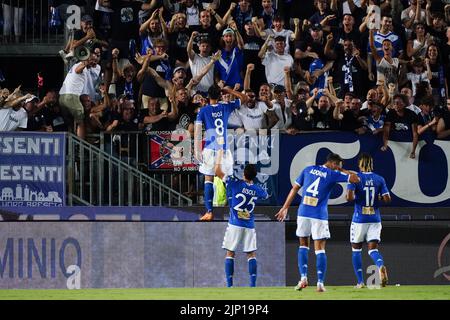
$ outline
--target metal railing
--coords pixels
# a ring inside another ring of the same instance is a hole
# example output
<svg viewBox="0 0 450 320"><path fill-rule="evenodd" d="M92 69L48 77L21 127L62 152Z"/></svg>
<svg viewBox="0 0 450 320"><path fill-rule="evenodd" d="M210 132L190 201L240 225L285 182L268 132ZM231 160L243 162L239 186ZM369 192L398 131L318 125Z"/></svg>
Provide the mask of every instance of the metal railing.
<svg viewBox="0 0 450 320"><path fill-rule="evenodd" d="M147 135L140 130L135 132L102 132L97 135L90 135L90 141L99 141L99 148L110 155L147 174L154 179L176 191L190 198L194 204L203 204L203 194L204 176L197 171L181 172L170 171L166 172L163 170L149 170L149 139Z"/></svg>
<svg viewBox="0 0 450 320"><path fill-rule="evenodd" d="M39 45L58 44L64 44L66 37L66 32L63 19L60 12L61 8L52 8L50 0L42 0L24 1L24 5L20 7L15 0L5 0L2 5L3 29L0 31L2 36L10 39L11 44Z"/></svg>
<svg viewBox="0 0 450 320"><path fill-rule="evenodd" d="M192 206L192 200L178 191L174 190L164 183L147 175L133 167L72 134L67 134L67 145L67 184L68 188L67 193L68 205L80 204L85 205L110 206Z"/></svg>

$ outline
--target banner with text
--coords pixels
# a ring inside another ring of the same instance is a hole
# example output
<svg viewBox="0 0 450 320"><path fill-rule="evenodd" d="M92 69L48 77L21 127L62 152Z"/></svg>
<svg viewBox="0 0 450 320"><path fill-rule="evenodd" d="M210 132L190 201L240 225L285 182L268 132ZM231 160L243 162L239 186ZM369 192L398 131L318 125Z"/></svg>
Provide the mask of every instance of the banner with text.
<svg viewBox="0 0 450 320"><path fill-rule="evenodd" d="M54 133L20 132L0 132L0 206L17 207L44 207L63 206L65 203L65 135L62 133L58 134Z"/></svg>
<svg viewBox="0 0 450 320"><path fill-rule="evenodd" d="M381 136L364 135L360 136L354 133L336 132L304 133L295 136L289 135L282 135L280 144L284 154L280 159L279 173L278 178L279 184L278 203L282 205L295 180L304 168L310 165L325 163L326 156L331 152L339 154L344 160L344 168L358 171L357 162L358 156L362 151L371 154L374 159L374 171L384 177L391 194L392 200L390 206L399 207L450 207L450 179L449 175L450 161L450 141L442 140L435 140L431 137L426 137L418 143L415 160L410 158L412 143L409 137L403 136L398 134L391 137L388 151L381 151L382 141ZM345 205L346 184L344 183L336 187L331 194L329 204L334 205ZM293 204L299 204L299 197L295 198Z"/></svg>

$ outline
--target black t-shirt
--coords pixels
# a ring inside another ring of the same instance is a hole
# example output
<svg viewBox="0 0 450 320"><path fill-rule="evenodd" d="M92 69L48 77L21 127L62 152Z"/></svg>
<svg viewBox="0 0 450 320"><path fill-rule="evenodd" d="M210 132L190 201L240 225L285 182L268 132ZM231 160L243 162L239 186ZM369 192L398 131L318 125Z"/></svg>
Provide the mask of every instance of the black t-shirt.
<svg viewBox="0 0 450 320"><path fill-rule="evenodd" d="M344 51L341 45L335 47L336 59L332 71L334 82L339 83L341 88L340 93L341 99L346 92L353 92L357 96L361 98L365 97L364 82L365 77L365 73L356 57L346 56ZM353 89L351 91L349 78L346 84L346 73L351 70L351 82Z"/></svg>
<svg viewBox="0 0 450 320"><path fill-rule="evenodd" d="M111 38L111 35L112 13L95 10L93 15L94 23L94 27L96 34L96 38L103 40L107 40Z"/></svg>
<svg viewBox="0 0 450 320"><path fill-rule="evenodd" d="M353 131L358 128L360 128L363 124L358 121L359 113L356 113L351 110L347 110L342 113L343 114L343 118L340 122L340 129L346 131Z"/></svg>
<svg viewBox="0 0 450 320"><path fill-rule="evenodd" d="M302 102L298 102L292 105L292 123L295 128L299 130L312 130L313 128L313 117L307 114L307 108L306 104L303 100Z"/></svg>
<svg viewBox="0 0 450 320"><path fill-rule="evenodd" d="M25 130L30 131L38 131L42 129L43 127L47 125L45 117L41 110L35 114L30 116L31 115L28 116L27 129Z"/></svg>
<svg viewBox="0 0 450 320"><path fill-rule="evenodd" d="M338 123L333 117L333 107L331 107L325 112L320 111L319 107L314 106L313 108L314 110L314 114L312 115L314 123L314 129L335 130L339 128L339 124Z"/></svg>
<svg viewBox="0 0 450 320"><path fill-rule="evenodd" d="M141 8L142 4L141 2L133 2L117 0L111 0L111 7L114 11L111 16L111 39L119 41L127 41L131 39L138 40L139 36L139 12Z"/></svg>
<svg viewBox="0 0 450 320"><path fill-rule="evenodd" d="M76 31L75 29L73 36L73 40L78 40L76 41L80 40L88 34L82 31L84 30L78 29Z"/></svg>
<svg viewBox="0 0 450 320"><path fill-rule="evenodd" d="M46 124L51 126L54 132L61 132L68 131L68 125L65 120L58 106L48 107L47 106L42 109L42 114L44 115Z"/></svg>
<svg viewBox="0 0 450 320"><path fill-rule="evenodd" d="M120 78L116 83L116 96L120 96L120 95L124 94L128 96L128 98L132 98L137 103L139 95L140 86L139 82L135 79L133 79L131 83L126 82L125 78Z"/></svg>
<svg viewBox="0 0 450 320"><path fill-rule="evenodd" d="M166 96L164 88L160 87L152 76L146 73L142 84L142 94L153 97L161 98ZM156 60L148 65L155 70L163 79L167 79L168 75L169 77L172 69L168 61L160 60Z"/></svg>
<svg viewBox="0 0 450 320"><path fill-rule="evenodd" d="M263 83L267 82L265 74L265 69L261 62L261 60L258 56L258 53L264 43L262 39L256 36L248 36L245 32L242 36L244 43L244 48L243 52L244 56L244 67L251 63L255 64L255 68L251 76L251 85L252 89L256 91L259 90L259 86Z"/></svg>
<svg viewBox="0 0 450 320"><path fill-rule="evenodd" d="M353 41L355 47L359 49L362 53L363 52L361 44L361 34L358 29L354 26L352 31L350 33L346 33L343 28L332 28L331 31L333 34L335 47L337 44L341 45L345 42L343 41L348 39Z"/></svg>
<svg viewBox="0 0 450 320"><path fill-rule="evenodd" d="M391 130L399 132L404 131L408 131L412 132L412 125L418 123L418 118L415 112L405 108L404 110L404 114L403 116L399 116L397 112L394 110L390 110L387 114L385 121L386 122L390 122L391 124Z"/></svg>
<svg viewBox="0 0 450 320"><path fill-rule="evenodd" d="M197 116L195 112L196 108L199 106L189 102L187 105L183 103L179 103L178 106L178 118L172 123L171 128L173 130L178 129L178 128L187 130L190 124L195 122Z"/></svg>
<svg viewBox="0 0 450 320"><path fill-rule="evenodd" d="M315 42L312 37L308 34L303 38L305 40L297 42L296 43L296 49L300 49L303 53L304 52L308 51L308 47L310 49L314 49L313 51L319 54L319 52L322 53L324 52L325 41L323 36L321 40L322 41ZM309 58L300 59L300 63L303 70L309 70L310 63L311 64L314 60L315 59L307 57Z"/></svg>
<svg viewBox="0 0 450 320"><path fill-rule="evenodd" d="M190 37L190 32L188 28L175 32L169 35L169 54L170 58L174 60L178 60L182 62L187 62L188 60L187 49L187 45L189 41Z"/></svg>
<svg viewBox="0 0 450 320"><path fill-rule="evenodd" d="M211 47L212 52L216 52L219 47L219 41L221 37L221 35L219 31L211 24L209 28L204 29L203 26L199 25L193 26L189 28L190 32L191 35L193 31L197 31L199 33L198 38L199 39L194 39L194 47L196 50L198 41L201 38L206 38L209 40ZM198 50L195 51L198 52Z"/></svg>

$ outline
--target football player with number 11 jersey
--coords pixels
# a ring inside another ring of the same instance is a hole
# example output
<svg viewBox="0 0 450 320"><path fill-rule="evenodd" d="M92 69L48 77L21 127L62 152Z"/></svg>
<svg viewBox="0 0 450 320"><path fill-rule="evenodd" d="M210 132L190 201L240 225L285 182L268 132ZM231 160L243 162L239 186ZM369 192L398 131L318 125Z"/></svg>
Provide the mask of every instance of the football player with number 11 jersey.
<svg viewBox="0 0 450 320"><path fill-rule="evenodd" d="M386 203L390 202L391 198L384 178L372 172L373 170L373 159L368 153L362 153L359 158L358 163L360 171L358 175L360 179L360 183L352 183L347 186L347 200L351 201L355 200L353 217L350 230L350 240L352 247L352 260L355 274L357 278L357 283L356 288L364 288L362 265L362 259L361 255L362 249L362 244L365 240L368 244L368 253L378 268L381 286L386 286L388 280L386 266L385 268L383 258L378 251L378 245L381 240L381 218L379 208L379 197Z"/></svg>

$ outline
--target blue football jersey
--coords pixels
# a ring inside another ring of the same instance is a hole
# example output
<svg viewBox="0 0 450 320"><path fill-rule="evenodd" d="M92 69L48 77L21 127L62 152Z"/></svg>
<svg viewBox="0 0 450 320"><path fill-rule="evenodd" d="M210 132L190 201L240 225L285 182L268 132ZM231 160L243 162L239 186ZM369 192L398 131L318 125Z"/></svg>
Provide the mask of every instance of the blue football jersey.
<svg viewBox="0 0 450 320"><path fill-rule="evenodd" d="M298 210L298 216L313 218L323 220L328 220L328 212L327 207L330 194L333 188L337 183L344 182L348 182L349 178L349 175L339 171L328 168L322 165L313 165L305 168L295 182L298 185L303 188L301 196L301 203Z"/></svg>
<svg viewBox="0 0 450 320"><path fill-rule="evenodd" d="M361 173L357 173L361 181L356 184L348 184L347 189L355 191L355 199L354 212L352 221L358 223L370 223L381 222L381 218L379 208L379 196L389 194L389 191L386 185L384 178L372 172L365 172Z"/></svg>
<svg viewBox="0 0 450 320"><path fill-rule="evenodd" d="M229 200L230 210L230 214L229 223L236 226L248 228L254 228L254 216L253 212L255 207L255 201L258 199L268 199L268 193L260 187L254 184L249 184L242 180L230 176L226 178L227 190L230 196Z"/></svg>
<svg viewBox="0 0 450 320"><path fill-rule="evenodd" d="M197 116L195 124L204 124L206 132L206 138L205 149L221 150L220 149L226 150L226 137L229 115L236 109L240 108L240 100L238 99L228 102L220 102L214 105L207 105L201 108Z"/></svg>

